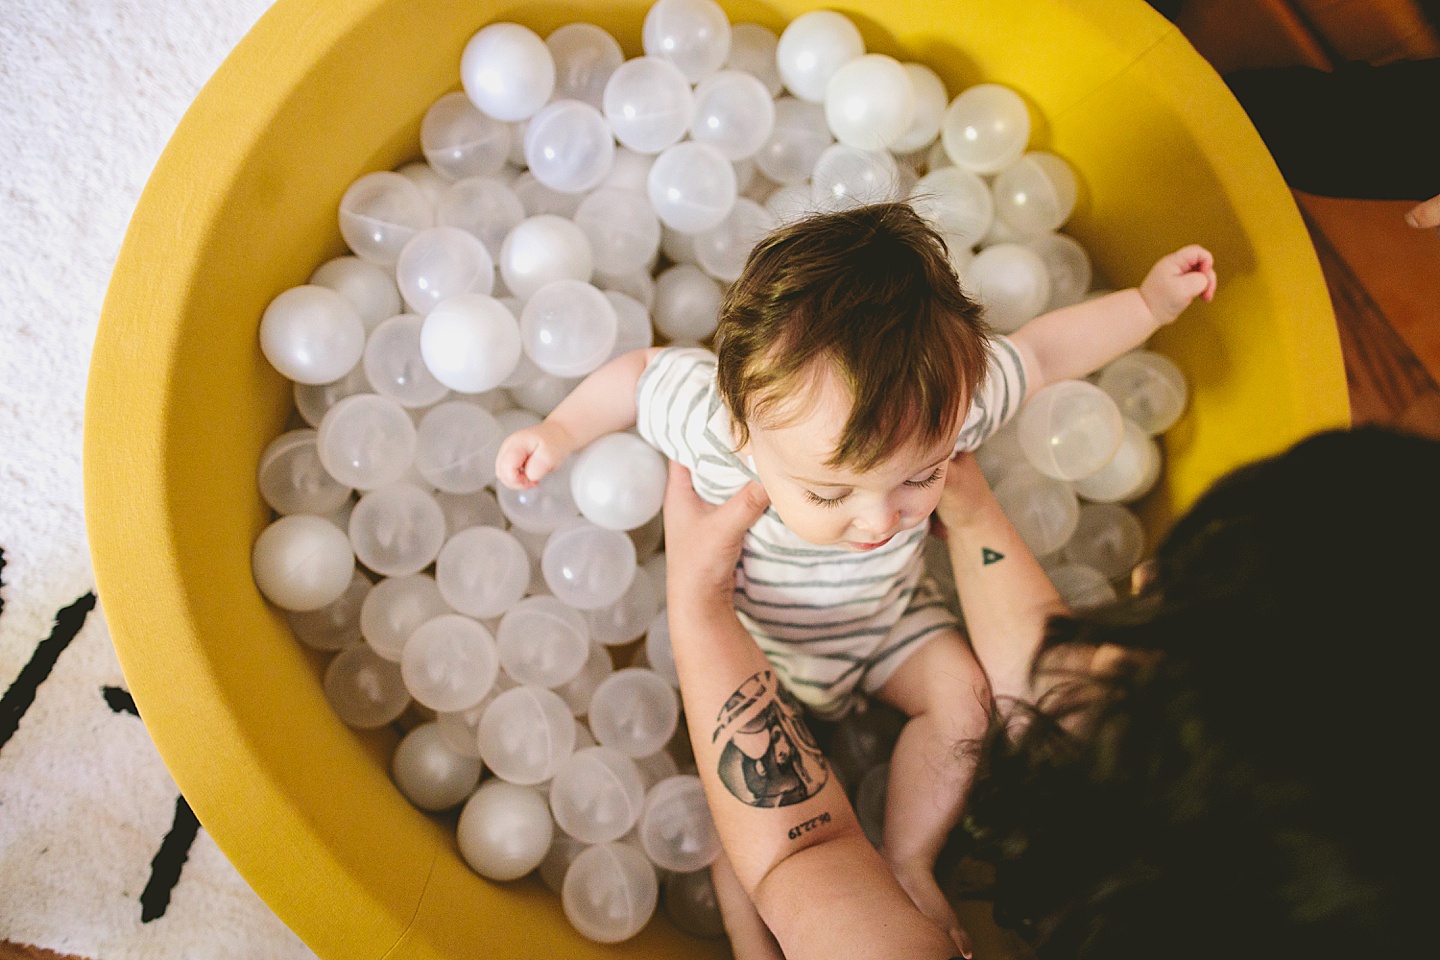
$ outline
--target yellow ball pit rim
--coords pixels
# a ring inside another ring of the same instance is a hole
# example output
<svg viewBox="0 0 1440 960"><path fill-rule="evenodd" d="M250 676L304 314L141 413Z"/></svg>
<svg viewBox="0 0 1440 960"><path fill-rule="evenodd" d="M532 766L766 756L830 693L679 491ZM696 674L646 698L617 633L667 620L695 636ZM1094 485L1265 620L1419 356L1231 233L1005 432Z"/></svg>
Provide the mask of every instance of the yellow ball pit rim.
<svg viewBox="0 0 1440 960"><path fill-rule="evenodd" d="M419 120L431 100L457 85L459 54L470 34L488 22L514 19L543 33L578 18L604 25L635 56L646 3L555 5L409 0L278 0L202 91L159 161L132 220L105 302L88 386L84 451L87 523L102 604L131 692L164 760L207 830L255 890L321 957L721 957L722 945L685 938L661 921L619 948L589 944L564 924L557 900L533 880L491 885L470 873L456 853L452 823L413 811L388 781L389 731L356 735L335 721L319 689L320 660L301 648L249 579L249 547L268 519L253 482L259 454L284 424L290 391L260 356L255 333L265 304L342 249L334 219L339 196L354 177L417 157ZM1148 512L1163 521L1225 470L1349 418L1338 341L1322 277L1299 215L1270 157L1221 81L1171 26L1139 0L974 0L960 7L939 0L833 5L857 20L870 50L924 62L938 69L952 93L983 79L1011 84L1028 97L1037 120L1032 146L1065 155L1080 172L1083 197L1070 227L1115 285L1136 283L1157 256L1192 240L1212 246L1223 278L1216 304L1195 308L1155 342L1184 368L1195 390L1190 412L1167 438L1168 470ZM820 4L726 2L732 22L757 21L774 29Z"/></svg>

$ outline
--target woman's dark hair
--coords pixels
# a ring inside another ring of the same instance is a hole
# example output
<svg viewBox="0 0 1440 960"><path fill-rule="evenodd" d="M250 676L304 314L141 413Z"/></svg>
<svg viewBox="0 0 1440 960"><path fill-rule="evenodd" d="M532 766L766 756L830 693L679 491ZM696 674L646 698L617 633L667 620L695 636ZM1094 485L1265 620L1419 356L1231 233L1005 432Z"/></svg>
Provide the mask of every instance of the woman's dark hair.
<svg viewBox="0 0 1440 960"><path fill-rule="evenodd" d="M964 824L979 857L994 864L996 919L1026 936L1041 958L1076 960L1235 958L1316 960L1415 954L1429 943L1435 851L1433 650L1440 639L1440 443L1374 429L1319 434L1274 457L1237 470L1216 483L1172 529L1157 552L1155 581L1138 595L1082 615L1052 620L1034 670L1058 681L1013 741L998 726L986 737ZM1056 677L1063 653L1105 645L1124 649L1111 668Z"/></svg>

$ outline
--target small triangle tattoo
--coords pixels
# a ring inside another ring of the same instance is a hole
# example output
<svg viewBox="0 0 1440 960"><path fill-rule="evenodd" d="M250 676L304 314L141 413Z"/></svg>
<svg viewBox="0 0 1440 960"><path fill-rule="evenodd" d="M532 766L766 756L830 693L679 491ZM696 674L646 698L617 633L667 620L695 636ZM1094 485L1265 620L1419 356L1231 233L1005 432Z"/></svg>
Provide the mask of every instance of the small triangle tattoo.
<svg viewBox="0 0 1440 960"><path fill-rule="evenodd" d="M982 564L987 566L1004 559L1004 555L987 547L982 547Z"/></svg>

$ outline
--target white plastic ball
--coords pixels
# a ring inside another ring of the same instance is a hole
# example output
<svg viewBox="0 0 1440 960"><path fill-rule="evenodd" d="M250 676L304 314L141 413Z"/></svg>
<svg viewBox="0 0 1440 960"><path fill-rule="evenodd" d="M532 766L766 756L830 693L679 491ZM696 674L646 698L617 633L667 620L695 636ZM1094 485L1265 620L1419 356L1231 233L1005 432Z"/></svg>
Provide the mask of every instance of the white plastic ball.
<svg viewBox="0 0 1440 960"><path fill-rule="evenodd" d="M1017 421L1012 420L984 441L975 451L975 456L983 474L992 488L997 485L1001 478L1012 469L1023 465L1028 467L1028 462L1019 441Z"/></svg>
<svg viewBox="0 0 1440 960"><path fill-rule="evenodd" d="M1145 534L1142 524L1132 511L1118 504L1088 503L1081 506L1077 529L1064 550L1067 560L1094 568L1107 578L1113 580L1128 577L1142 556L1145 544Z"/></svg>
<svg viewBox="0 0 1440 960"><path fill-rule="evenodd" d="M414 314L401 314L378 325L368 337L362 362L368 379L378 394L391 398L408 409L427 407L441 400L450 390L430 373L421 355L420 341L423 318Z"/></svg>
<svg viewBox="0 0 1440 960"><path fill-rule="evenodd" d="M776 60L778 37L772 30L759 24L746 22L731 25L731 49L725 65L727 69L739 71L749 74L760 80L772 98L778 97L783 89L783 85Z"/></svg>
<svg viewBox="0 0 1440 960"><path fill-rule="evenodd" d="M834 142L826 119L823 105L789 97L780 97L774 104L775 117L771 135L754 155L757 167L768 179L783 185L803 184L810 176L819 158Z"/></svg>
<svg viewBox="0 0 1440 960"><path fill-rule="evenodd" d="M513 387L509 389L513 398L524 410L540 416L548 416L580 382L580 378L562 378L542 372L520 387Z"/></svg>
<svg viewBox="0 0 1440 960"><path fill-rule="evenodd" d="M487 490L482 490L472 494L455 494L436 492L434 496L445 517L447 538L470 527L483 526L504 529L507 523L493 493Z"/></svg>
<svg viewBox="0 0 1440 960"><path fill-rule="evenodd" d="M556 830L549 852L540 865L538 873L544 886L558 897L562 893L564 877L574 859L590 846L571 837L562 830Z"/></svg>
<svg viewBox="0 0 1440 960"><path fill-rule="evenodd" d="M647 661L652 669L669 683L674 688L679 689L679 679L671 644L668 617L662 605L661 610L656 614L647 628L644 646Z"/></svg>
<svg viewBox="0 0 1440 960"><path fill-rule="evenodd" d="M596 525L611 530L630 530L640 527L659 513L666 483L666 465L664 457L637 436L626 431L600 437L584 448L576 458L571 475L571 493L582 515Z"/></svg>
<svg viewBox="0 0 1440 960"><path fill-rule="evenodd" d="M425 480L440 491L453 494L474 494L495 481L495 461L503 437L502 428L494 416L478 405L464 401L451 401L437 405L425 413L417 430L415 466Z"/></svg>
<svg viewBox="0 0 1440 960"><path fill-rule="evenodd" d="M464 91L475 106L490 116L503 121L522 121L533 115L550 99L556 80L555 62L549 49L534 31L514 23L494 23L480 30L467 43L462 55L460 70Z"/></svg>
<svg viewBox="0 0 1440 960"><path fill-rule="evenodd" d="M1051 281L1051 293L1043 312L1073 305L1082 301L1089 290L1093 275L1093 269L1089 255L1080 243L1068 235L1057 233L1047 233L1026 241L1026 245L1041 257Z"/></svg>
<svg viewBox="0 0 1440 960"><path fill-rule="evenodd" d="M662 224L662 234L661 253L673 264L696 264L697 260L694 250L694 238L692 234L680 232Z"/></svg>
<svg viewBox="0 0 1440 960"><path fill-rule="evenodd" d="M654 155L640 153L620 145L616 151L610 174L601 186L642 194L646 192L649 171L655 159Z"/></svg>
<svg viewBox="0 0 1440 960"><path fill-rule="evenodd" d="M614 669L611 657L604 647L592 642L587 658L580 670L571 680L555 689L577 717L587 714L593 693L597 686L612 673Z"/></svg>
<svg viewBox="0 0 1440 960"><path fill-rule="evenodd" d="M595 610L586 611L585 615L593 641L607 646L619 646L637 639L644 633L659 611L659 592L649 573L641 568L636 570L633 581L621 598L611 605Z"/></svg>
<svg viewBox="0 0 1440 960"><path fill-rule="evenodd" d="M286 611L286 618L297 639L311 649L332 652L361 640L360 614L364 601L373 587L369 579L357 569L352 575L350 583L340 596L329 604L311 611Z"/></svg>
<svg viewBox="0 0 1440 960"><path fill-rule="evenodd" d="M517 490L501 485L496 490L501 509L514 528L527 532L548 534L578 518L579 512L570 490L570 463L564 463L543 477L536 486L523 490Z"/></svg>
<svg viewBox="0 0 1440 960"><path fill-rule="evenodd" d="M734 167L718 149L708 144L688 141L664 149L651 169L647 186L649 198L661 222L672 229L685 233L697 233L718 225L729 214L738 194Z"/></svg>
<svg viewBox="0 0 1440 960"><path fill-rule="evenodd" d="M541 558L545 582L557 598L578 609L589 610L607 606L617 601L629 587L637 567L633 543L623 532L601 528L583 520L576 520L552 533Z"/></svg>
<svg viewBox="0 0 1440 960"><path fill-rule="evenodd" d="M817 210L832 211L897 200L901 195L901 181L900 172L891 154L884 150L868 151L838 143L826 149L817 160L811 177L811 196Z"/></svg>
<svg viewBox="0 0 1440 960"><path fill-rule="evenodd" d="M462 393L479 393L496 388L513 372L521 354L521 343L518 323L514 315L495 298L471 292L439 302L426 316L421 331L420 346L425 365L436 379L447 387Z"/></svg>
<svg viewBox="0 0 1440 960"><path fill-rule="evenodd" d="M655 154L680 141L688 129L694 114L694 97L690 84L678 67L663 59L646 56L627 61L612 74L604 91L603 112L619 144L641 154Z"/></svg>
<svg viewBox="0 0 1440 960"><path fill-rule="evenodd" d="M667 682L652 670L631 667L617 671L599 685L592 696L589 714L591 731L600 744L612 747L631 757L645 757L661 749L675 733L679 716L679 702L677 693Z"/></svg>
<svg viewBox="0 0 1440 960"><path fill-rule="evenodd" d="M1119 446L1123 430L1121 414L1115 403L1103 390L1085 380L1062 380L1047 386L1030 396L1018 416L1018 435L1021 446L1031 464L1046 475L1058 480L1077 481L1093 474L1111 461Z"/></svg>
<svg viewBox="0 0 1440 960"><path fill-rule="evenodd" d="M660 223L644 194L616 187L601 187L589 194L581 203L573 220L586 235L594 252L594 269L603 274L624 274L643 269L652 261L659 249L661 234Z"/></svg>
<svg viewBox="0 0 1440 960"><path fill-rule="evenodd" d="M1026 154L999 174L992 185L997 215L1022 236L1029 238L1057 230L1067 221L1075 206L1078 190L1075 174L1065 161L1052 153L1033 152Z"/></svg>
<svg viewBox="0 0 1440 960"><path fill-rule="evenodd" d="M438 711L454 712L474 707L491 689L500 667L495 640L484 626L471 618L455 614L444 614L428 621L415 630L404 646L401 660L402 676L412 697L423 705Z"/></svg>
<svg viewBox="0 0 1440 960"><path fill-rule="evenodd" d="M451 181L439 173L426 161L418 160L401 165L394 171L410 180L419 188L433 208Z"/></svg>
<svg viewBox="0 0 1440 960"><path fill-rule="evenodd" d="M948 245L968 248L977 243L989 230L994 217L994 205L990 189L978 176L952 165L927 174L918 181L911 194L911 206L944 236Z"/></svg>
<svg viewBox="0 0 1440 960"><path fill-rule="evenodd" d="M449 182L472 176L493 176L503 168L511 147L511 130L509 124L486 115L476 108L465 94L457 91L442 95L426 112L421 125L421 144L426 160L432 169Z"/></svg>
<svg viewBox="0 0 1440 960"><path fill-rule="evenodd" d="M309 284L330 288L341 294L355 307L367 332L384 320L401 312L402 301L392 272L352 255L330 259L315 270L309 280Z"/></svg>
<svg viewBox="0 0 1440 960"><path fill-rule="evenodd" d="M504 239L526 216L525 208L512 189L497 179L485 177L472 177L451 183L436 202L436 224L465 230L483 243L493 262L497 262Z"/></svg>
<svg viewBox="0 0 1440 960"><path fill-rule="evenodd" d="M656 278L653 320L656 328L674 343L696 343L711 336L716 329L723 292L717 282L697 267L689 264L678 264L666 269Z"/></svg>
<svg viewBox="0 0 1440 960"><path fill-rule="evenodd" d="M338 652L327 665L321 687L330 706L342 723L354 729L374 729L388 725L399 717L410 704L411 699L403 683L399 666L380 657L365 644L352 644Z"/></svg>
<svg viewBox="0 0 1440 960"><path fill-rule="evenodd" d="M817 103L823 101L829 81L839 68L864 54L864 42L857 28L848 18L834 11L822 10L803 14L787 24L778 41L776 56L779 73L786 88L797 98Z"/></svg>
<svg viewBox="0 0 1440 960"><path fill-rule="evenodd" d="M467 799L478 783L482 767L480 760L461 755L450 748L437 724L432 722L417 726L402 738L391 758L391 774L398 788L414 806L426 811L440 811L450 809Z"/></svg>
<svg viewBox="0 0 1440 960"><path fill-rule="evenodd" d="M996 332L1006 334L1014 332L1042 311L1050 297L1050 280L1043 261L1033 250L1015 243L1000 243L984 248L970 263L966 272L966 288L983 306L985 319Z"/></svg>
<svg viewBox="0 0 1440 960"><path fill-rule="evenodd" d="M569 835L587 844L603 843L618 839L631 830L640 818L645 801L645 786L635 761L616 750L601 745L576 751L561 764L551 785L551 806L557 825Z"/></svg>
<svg viewBox="0 0 1440 960"><path fill-rule="evenodd" d="M773 191L765 200L764 205L771 214L775 228L788 225L813 214L817 211L808 183L802 183L782 186Z"/></svg>
<svg viewBox="0 0 1440 960"><path fill-rule="evenodd" d="M481 755L487 767L503 780L520 785L533 785L552 778L563 760L572 753L575 739L575 723L569 708L557 694L545 688L522 685L506 691L492 700L482 716L477 731Z"/></svg>
<svg viewBox="0 0 1440 960"><path fill-rule="evenodd" d="M367 644L378 656L399 663L406 641L421 625L438 616L450 612L433 578L423 574L386 578L375 585L361 604L360 627Z"/></svg>
<svg viewBox="0 0 1440 960"><path fill-rule="evenodd" d="M654 331L647 308L633 297L622 292L607 289L603 292L616 313L617 325L616 341L610 355L611 359L626 353L651 347L654 341Z"/></svg>
<svg viewBox="0 0 1440 960"><path fill-rule="evenodd" d="M567 220L573 217L584 194L562 192L547 186L539 181L531 171L525 170L508 185L521 202L528 216L553 215Z"/></svg>
<svg viewBox="0 0 1440 960"><path fill-rule="evenodd" d="M490 880L503 881L518 879L537 868L549 850L555 829L545 799L531 789L494 779L484 784L471 797L463 809L457 825L457 840L462 857L475 872Z"/></svg>
<svg viewBox="0 0 1440 960"><path fill-rule="evenodd" d="M694 235L694 248L698 264L707 274L724 283L732 283L739 279L752 250L774 227L774 215L759 203L744 197L738 197L729 215L718 226Z"/></svg>
<svg viewBox="0 0 1440 960"><path fill-rule="evenodd" d="M1011 89L997 84L979 84L965 90L951 102L944 115L941 132L945 152L956 166L981 175L998 173L1019 159L1028 144L1031 128L1029 112L1024 100Z"/></svg>
<svg viewBox="0 0 1440 960"><path fill-rule="evenodd" d="M1106 604L1116 598L1116 592L1113 586L1101 572L1089 566L1073 562L1059 565L1046 571L1062 602L1073 611L1080 611Z"/></svg>
<svg viewBox="0 0 1440 960"><path fill-rule="evenodd" d="M412 311L423 315L429 312L442 301L463 294L489 295L494 287L495 267L491 254L480 239L459 227L441 226L420 231L403 248L396 266L397 282L406 303Z"/></svg>
<svg viewBox="0 0 1440 960"><path fill-rule="evenodd" d="M669 873L663 881L665 911L677 928L692 936L704 939L711 939L723 936L725 932L721 913L709 870L701 870L688 873Z"/></svg>
<svg viewBox="0 0 1440 960"><path fill-rule="evenodd" d="M578 100L560 100L547 105L528 122L525 137L525 156L530 172L544 185L564 193L582 193L599 185L609 174L614 157L615 141L604 117L596 107Z"/></svg>
<svg viewBox="0 0 1440 960"><path fill-rule="evenodd" d="M527 219L515 227L502 244L500 263L501 274L508 289L522 300L527 300L546 284L561 279L588 281L594 269L594 258L590 243L583 230L569 219L550 214L540 214Z"/></svg>
<svg viewBox="0 0 1440 960"><path fill-rule="evenodd" d="M617 335L618 323L614 309L603 293L587 282L573 279L559 279L542 286L526 302L520 318L522 346L526 354L541 370L554 376L570 378L584 376L597 368L609 358Z"/></svg>
<svg viewBox="0 0 1440 960"><path fill-rule="evenodd" d="M1032 552L1040 557L1061 549L1074 533L1079 520L1079 504L1071 484L1045 476L1036 470L1019 468L1010 472L995 487L994 494L1002 509Z"/></svg>
<svg viewBox="0 0 1440 960"><path fill-rule="evenodd" d="M698 83L721 68L729 56L731 44L731 27L724 10L713 0L656 0L647 11L642 28L642 44L646 55L667 60L680 69L690 83Z"/></svg>
<svg viewBox="0 0 1440 960"><path fill-rule="evenodd" d="M351 488L338 482L327 473L318 456L316 430L300 429L283 433L269 444L262 455L257 473L258 486L263 499L277 514L326 514L338 509L349 500Z"/></svg>
<svg viewBox="0 0 1440 960"><path fill-rule="evenodd" d="M472 527L457 533L446 542L437 556L435 578L442 595L450 606L462 614L481 619L499 617L519 603L529 586L529 560L524 548L512 535L494 527ZM526 678L516 677L526 683Z"/></svg>
<svg viewBox="0 0 1440 960"><path fill-rule="evenodd" d="M552 99L559 100L570 99L579 100L598 108L602 106L604 89L609 78L625 59L620 45L608 32L593 24L576 22L564 25L549 34L545 40L554 60L556 72L556 84Z"/></svg>
<svg viewBox="0 0 1440 960"><path fill-rule="evenodd" d="M345 535L322 517L298 514L279 518L264 529L257 538L252 549L252 572L257 587L267 600L284 610L307 611L322 608L337 600L351 583L355 559Z"/></svg>
<svg viewBox="0 0 1440 960"><path fill-rule="evenodd" d="M725 70L714 74L699 83L694 91L695 111L691 126L692 140L713 145L732 162L754 156L769 140L775 126L775 104L771 94L760 80L750 75L732 70Z"/></svg>
<svg viewBox="0 0 1440 960"><path fill-rule="evenodd" d="M585 665L591 650L589 631L583 615L550 596L531 596L514 603L501 619L497 634L497 641L502 664L509 675L521 683L548 688L558 688L575 679ZM517 561L528 575L530 562L520 546L521 554Z"/></svg>
<svg viewBox="0 0 1440 960"><path fill-rule="evenodd" d="M327 287L305 285L287 289L272 300L262 315L259 335L262 352L276 370L294 382L309 384L326 384L343 378L358 362L364 349L365 327L355 306L339 293Z"/></svg>
<svg viewBox="0 0 1440 960"><path fill-rule="evenodd" d="M562 891L562 902L567 918L579 933L591 940L602 943L615 943L631 938L642 929L653 914L658 900L658 880L654 869L642 852L626 843L613 842L593 846L577 855L567 872Z"/></svg>
<svg viewBox="0 0 1440 960"><path fill-rule="evenodd" d="M1121 444L1112 460L1098 472L1076 483L1075 491L1088 500L1102 503L1131 502L1140 498L1151 490L1159 477L1162 461L1159 445L1145 430L1131 421L1126 420Z"/></svg>
<svg viewBox="0 0 1440 960"><path fill-rule="evenodd" d="M324 416L317 431L317 453L327 472L340 483L361 490L369 490L388 485L402 478L412 465L416 444L416 433L413 420L395 400L375 394L361 393L339 400Z"/></svg>
<svg viewBox="0 0 1440 960"><path fill-rule="evenodd" d="M663 869L687 873L709 866L720 853L721 847L699 778L693 775L677 775L661 781L648 791L639 826L639 837L645 853L655 865Z"/></svg>
<svg viewBox="0 0 1440 960"><path fill-rule="evenodd" d="M889 142L888 147L897 154L905 154L925 149L937 140L949 98L943 82L935 71L925 65L917 63L905 63L901 65L910 79L915 98L915 106L910 125L900 136Z"/></svg>
<svg viewBox="0 0 1440 960"><path fill-rule="evenodd" d="M433 211L429 200L415 183L403 175L388 170L363 175L351 184L342 197L339 207L339 227L346 244L359 258L386 268L393 267L406 243L419 231L433 225Z"/></svg>
<svg viewBox="0 0 1440 960"><path fill-rule="evenodd" d="M827 123L838 142L863 150L886 149L908 131L915 114L916 94L909 74L895 58L879 54L866 54L848 61L834 72L827 84L824 99Z"/></svg>
<svg viewBox="0 0 1440 960"><path fill-rule="evenodd" d="M444 516L434 498L427 492L409 483L401 482L367 492L355 506L349 521L349 536L357 559L371 570L385 576L401 576L418 572L433 562L446 538Z"/></svg>
<svg viewBox="0 0 1440 960"><path fill-rule="evenodd" d="M1097 385L1114 399L1123 415L1153 437L1167 430L1181 417L1188 400L1188 387L1184 374L1176 364L1164 355L1149 350L1137 350L1121 355L1101 370Z"/></svg>

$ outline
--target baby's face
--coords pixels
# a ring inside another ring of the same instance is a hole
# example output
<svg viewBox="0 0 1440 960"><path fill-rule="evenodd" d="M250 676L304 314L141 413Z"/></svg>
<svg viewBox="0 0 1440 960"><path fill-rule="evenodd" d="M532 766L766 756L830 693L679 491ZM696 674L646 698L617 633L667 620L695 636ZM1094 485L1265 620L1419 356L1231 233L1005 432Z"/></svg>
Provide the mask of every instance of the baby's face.
<svg viewBox="0 0 1440 960"><path fill-rule="evenodd" d="M863 552L881 547L897 534L925 523L939 499L954 443L942 442L926 448L911 445L865 473L826 465L834 451L850 411L850 399L844 388L826 378L804 414L783 426L749 425L750 441L741 452L749 455L778 515L794 533L811 543Z"/></svg>

